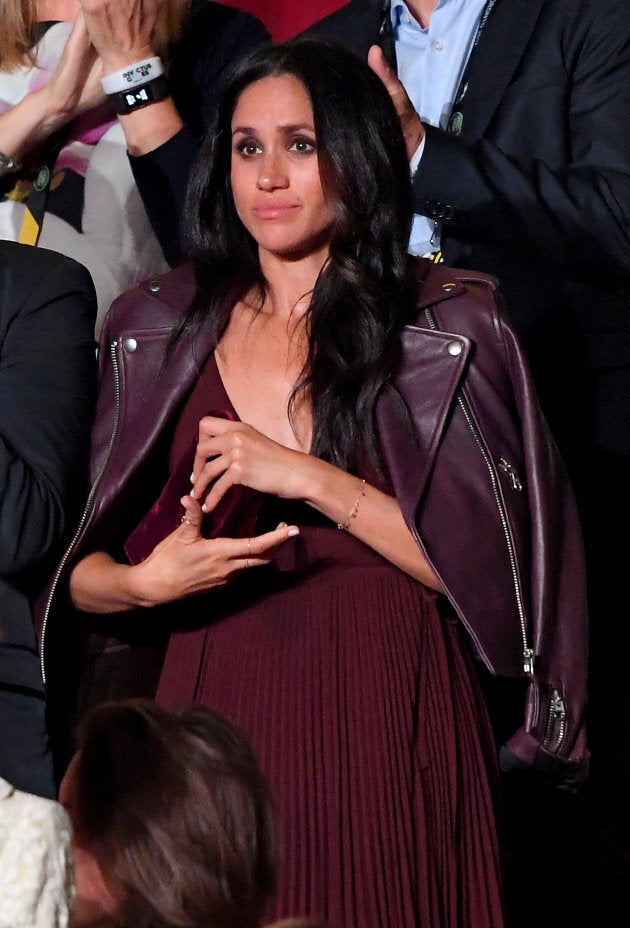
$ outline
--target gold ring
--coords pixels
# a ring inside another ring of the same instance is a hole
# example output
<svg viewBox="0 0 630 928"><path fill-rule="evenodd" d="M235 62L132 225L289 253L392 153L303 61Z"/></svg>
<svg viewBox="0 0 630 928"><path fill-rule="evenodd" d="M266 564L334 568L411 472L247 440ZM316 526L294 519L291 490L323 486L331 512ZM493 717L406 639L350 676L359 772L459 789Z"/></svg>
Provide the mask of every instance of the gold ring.
<svg viewBox="0 0 630 928"><path fill-rule="evenodd" d="M189 519L186 515L182 517L180 521L184 524L188 524L194 526L198 526L200 521L196 520Z"/></svg>

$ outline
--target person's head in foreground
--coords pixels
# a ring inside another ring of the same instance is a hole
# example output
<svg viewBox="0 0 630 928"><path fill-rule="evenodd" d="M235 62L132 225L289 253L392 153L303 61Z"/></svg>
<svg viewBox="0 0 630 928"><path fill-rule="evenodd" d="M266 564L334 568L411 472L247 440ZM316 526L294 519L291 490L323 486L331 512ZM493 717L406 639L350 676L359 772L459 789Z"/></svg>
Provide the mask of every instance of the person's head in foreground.
<svg viewBox="0 0 630 928"><path fill-rule="evenodd" d="M93 710L80 728L76 753L61 784L60 799L70 814L74 830L75 875L77 895L72 925L77 926L128 926L132 928L249 928L258 926L275 881L275 841L272 806L268 788L244 735L221 715L197 704L170 712L142 699L106 703Z"/></svg>

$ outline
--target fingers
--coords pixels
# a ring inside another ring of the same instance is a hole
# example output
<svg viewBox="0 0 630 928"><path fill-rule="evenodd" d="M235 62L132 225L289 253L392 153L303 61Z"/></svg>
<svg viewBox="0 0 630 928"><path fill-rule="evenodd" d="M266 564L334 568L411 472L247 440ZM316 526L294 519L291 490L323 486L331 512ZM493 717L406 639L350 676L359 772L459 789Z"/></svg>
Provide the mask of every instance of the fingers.
<svg viewBox="0 0 630 928"><path fill-rule="evenodd" d="M221 459L218 465L214 465L212 460L207 463L194 481L190 491L190 496L194 499L199 501L204 514L212 512L230 488L240 482L234 479L236 471L231 469L229 474L224 472L225 460ZM191 475L191 481L195 478Z"/></svg>
<svg viewBox="0 0 630 928"><path fill-rule="evenodd" d="M389 94L400 120L409 160L411 160L424 136L424 129L419 116L415 110L404 86L386 60L382 50L378 45L372 45L368 52L368 64L383 83Z"/></svg>
<svg viewBox="0 0 630 928"><path fill-rule="evenodd" d="M390 94L391 95L397 84L401 84L392 68L390 67L380 46L375 44L369 48L367 62L370 67L383 83Z"/></svg>
<svg viewBox="0 0 630 928"><path fill-rule="evenodd" d="M207 483L216 478L220 470L207 468L207 466L214 458L219 456L223 448L223 444L218 444L212 440L219 438L231 429L241 424L223 418L207 416L199 421L199 434L196 454L194 459L191 477L191 482L195 483L203 471Z"/></svg>
<svg viewBox="0 0 630 928"><path fill-rule="evenodd" d="M74 18L71 32L71 36L75 41L80 40L84 41L90 44L89 36L88 34L83 11L79 10Z"/></svg>
<svg viewBox="0 0 630 928"><path fill-rule="evenodd" d="M106 74L112 71L153 54L151 40L158 9L157 0L80 0L92 41L101 56Z"/></svg>
<svg viewBox="0 0 630 928"><path fill-rule="evenodd" d="M201 537L201 526L203 514L199 502L191 496L185 496L181 498L181 503L185 510L181 520L181 524L180 533L184 539L191 542L197 540Z"/></svg>
<svg viewBox="0 0 630 928"><path fill-rule="evenodd" d="M83 65L86 60L96 58L96 52L92 45L82 11L79 11L74 19L71 31L69 35L62 54L59 67L69 59L78 65Z"/></svg>
<svg viewBox="0 0 630 928"><path fill-rule="evenodd" d="M270 532L240 540L240 555L236 555L244 568L263 566L269 563L276 549L290 538L299 535L299 528L295 525L289 526L285 523L280 523L276 529Z"/></svg>
<svg viewBox="0 0 630 928"><path fill-rule="evenodd" d="M191 477L192 495L199 500L207 492L204 504L204 512L211 511L231 485L241 482L241 466L245 447L252 447L245 441L252 430L247 425L220 417L206 416L199 422L199 437Z"/></svg>

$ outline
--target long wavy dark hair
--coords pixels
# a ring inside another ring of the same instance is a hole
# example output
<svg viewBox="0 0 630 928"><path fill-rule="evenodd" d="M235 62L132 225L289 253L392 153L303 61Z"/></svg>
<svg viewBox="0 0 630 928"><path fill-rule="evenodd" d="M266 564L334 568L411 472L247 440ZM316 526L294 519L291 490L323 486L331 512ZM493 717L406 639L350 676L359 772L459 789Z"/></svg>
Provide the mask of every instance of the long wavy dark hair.
<svg viewBox="0 0 630 928"><path fill-rule="evenodd" d="M183 327L197 323L213 326L217 342L225 330L234 304L248 293L257 293L262 307L267 285L260 266L257 244L237 215L231 191L231 119L241 92L251 84L266 77L291 74L306 88L312 106L322 187L333 210L329 258L318 276L307 313L308 353L302 376L290 399L290 415L300 393L310 398L313 418L312 453L344 469L355 470L365 455L378 467L379 460L374 423L375 401L397 365L400 331L412 312L417 287L406 252L412 215L410 171L399 121L386 89L369 67L344 49L322 42L300 39L255 50L236 68L221 97L215 121L194 167L187 198L188 253L195 265L199 292Z"/></svg>

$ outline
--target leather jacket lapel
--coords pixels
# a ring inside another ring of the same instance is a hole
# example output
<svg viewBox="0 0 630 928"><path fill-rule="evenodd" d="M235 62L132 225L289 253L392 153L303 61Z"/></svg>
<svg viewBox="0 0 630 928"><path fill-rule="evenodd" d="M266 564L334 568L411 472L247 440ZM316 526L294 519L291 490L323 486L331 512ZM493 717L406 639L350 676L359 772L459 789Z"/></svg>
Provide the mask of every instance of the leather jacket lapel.
<svg viewBox="0 0 630 928"><path fill-rule="evenodd" d="M376 418L379 439L385 464L406 519L411 525L418 503L422 498L449 415L466 371L471 345L468 340L458 336L459 354L450 354L449 349L453 342L452 336L443 332L433 332L424 328L407 325L402 335L401 361L398 373L393 379L393 387L383 391L377 405Z"/></svg>

